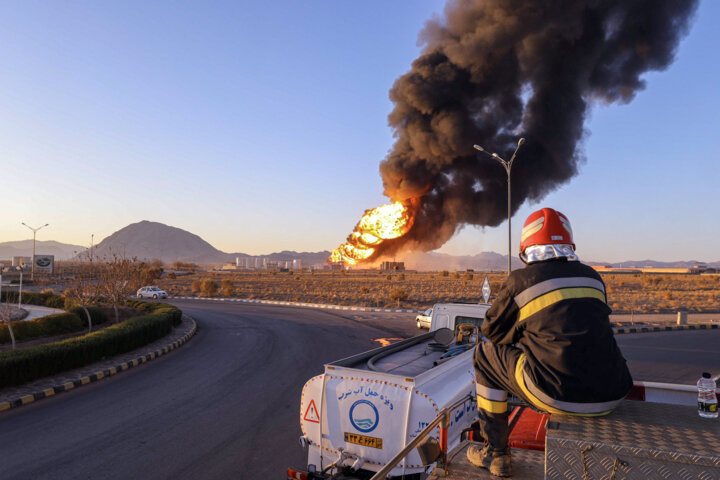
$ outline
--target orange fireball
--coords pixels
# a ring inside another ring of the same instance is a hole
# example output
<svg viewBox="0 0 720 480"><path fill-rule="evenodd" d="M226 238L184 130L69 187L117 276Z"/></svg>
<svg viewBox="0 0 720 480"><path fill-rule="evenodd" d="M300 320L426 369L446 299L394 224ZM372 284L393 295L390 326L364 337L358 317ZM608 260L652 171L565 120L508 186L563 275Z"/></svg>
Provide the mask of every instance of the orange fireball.
<svg viewBox="0 0 720 480"><path fill-rule="evenodd" d="M401 202L395 202L366 211L348 238L347 242L341 245L331 253L329 261L335 263L343 262L352 265L369 258L375 253L377 248L386 240L398 238L407 233L413 224L413 217L408 206Z"/></svg>

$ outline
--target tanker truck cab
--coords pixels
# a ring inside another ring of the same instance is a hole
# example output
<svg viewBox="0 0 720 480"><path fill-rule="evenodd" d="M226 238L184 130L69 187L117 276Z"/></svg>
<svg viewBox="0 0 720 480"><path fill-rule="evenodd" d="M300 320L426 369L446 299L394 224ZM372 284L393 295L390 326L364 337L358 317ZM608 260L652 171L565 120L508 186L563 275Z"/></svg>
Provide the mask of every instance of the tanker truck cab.
<svg viewBox="0 0 720 480"><path fill-rule="evenodd" d="M431 327L429 332L327 364L323 373L308 380L302 390L300 405L301 445L308 450L307 470L288 469L288 478L321 479L366 479L380 470L430 425L444 408L454 406L447 426L434 428L430 435L452 448L460 443L462 432L477 419L473 363L473 347L480 338L480 328L489 304L436 304L433 308ZM390 472L389 477L419 478L429 468L414 449Z"/></svg>

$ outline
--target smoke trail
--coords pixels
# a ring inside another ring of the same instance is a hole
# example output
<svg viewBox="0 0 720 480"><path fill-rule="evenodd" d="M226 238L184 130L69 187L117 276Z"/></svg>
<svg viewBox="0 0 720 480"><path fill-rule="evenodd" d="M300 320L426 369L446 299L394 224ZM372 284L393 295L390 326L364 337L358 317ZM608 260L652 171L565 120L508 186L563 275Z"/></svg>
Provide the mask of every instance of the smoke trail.
<svg viewBox="0 0 720 480"><path fill-rule="evenodd" d="M583 123L589 105L594 102L627 103L646 85L641 74L653 70L663 70L672 63L679 39L687 33L690 20L697 8L698 0L573 0L449 0L442 18L430 20L421 33L422 55L412 63L412 69L396 81L389 94L395 106L388 119L397 140L380 168L386 195L393 200L413 199L417 214L412 229L402 238L385 242L373 258L405 248L431 250L442 246L462 224L496 226L505 219L507 206L506 173L493 159L476 156L472 146L475 142L503 156L512 152L519 137L527 138L512 171L512 207L514 212L526 200L538 200L574 176L583 157L578 145L584 136Z"/></svg>

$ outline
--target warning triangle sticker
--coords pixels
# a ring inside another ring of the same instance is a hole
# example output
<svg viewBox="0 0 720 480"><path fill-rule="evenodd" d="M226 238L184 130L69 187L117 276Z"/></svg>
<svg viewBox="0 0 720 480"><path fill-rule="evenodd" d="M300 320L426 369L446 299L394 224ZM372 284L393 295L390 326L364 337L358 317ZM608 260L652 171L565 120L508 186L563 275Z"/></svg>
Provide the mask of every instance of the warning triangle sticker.
<svg viewBox="0 0 720 480"><path fill-rule="evenodd" d="M314 400L311 400L309 405L303 417L305 421L313 423L319 423L319 418L315 404Z"/></svg>

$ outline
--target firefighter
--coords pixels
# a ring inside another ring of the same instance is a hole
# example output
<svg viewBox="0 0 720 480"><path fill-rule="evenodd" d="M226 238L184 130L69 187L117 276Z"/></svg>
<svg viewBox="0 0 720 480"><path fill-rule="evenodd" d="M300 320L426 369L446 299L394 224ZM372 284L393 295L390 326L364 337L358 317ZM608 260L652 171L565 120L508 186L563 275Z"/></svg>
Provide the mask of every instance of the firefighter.
<svg viewBox="0 0 720 480"><path fill-rule="evenodd" d="M609 318L611 311L607 304L605 285L596 271L580 262L576 253L569 221L562 213L550 208L544 208L529 215L521 231L520 257L527 267L512 272L500 290L494 303L487 313L481 331L488 341L479 342L475 350L474 362L480 429L486 441L485 447L471 445L466 453L471 464L491 470L491 474L502 477L511 476L507 399L508 392L522 399L535 409L543 412L590 416L598 416L610 413L628 393L632 385L632 380L624 359L615 341Z"/></svg>

